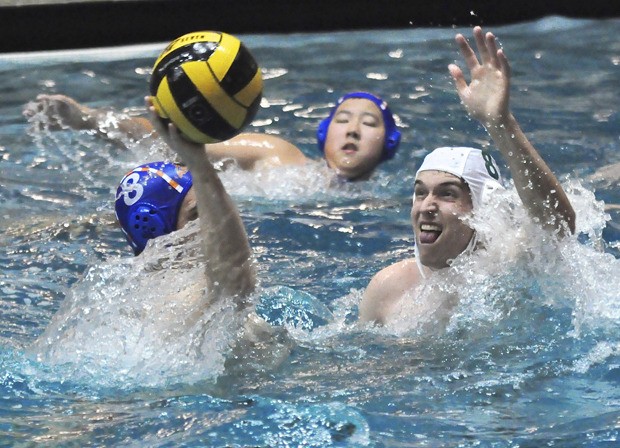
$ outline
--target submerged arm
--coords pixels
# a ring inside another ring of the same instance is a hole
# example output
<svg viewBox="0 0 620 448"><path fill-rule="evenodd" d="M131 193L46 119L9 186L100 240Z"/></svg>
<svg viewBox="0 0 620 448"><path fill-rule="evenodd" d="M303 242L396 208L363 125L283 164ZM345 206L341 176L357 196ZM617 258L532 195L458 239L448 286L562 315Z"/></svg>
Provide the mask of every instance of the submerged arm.
<svg viewBox="0 0 620 448"><path fill-rule="evenodd" d="M465 62L471 73L471 81L467 85L462 71L457 65L451 64L449 70L454 80L459 97L469 114L484 126L507 162L520 198L532 216L538 219L544 227L564 233L567 227L573 234L575 230L575 213L565 192L556 177L523 132L509 108L510 67L503 50L497 48L494 35L490 33L484 35L480 27L475 27L474 36L480 56L480 61L463 36L458 33L456 40Z"/></svg>
<svg viewBox="0 0 620 448"><path fill-rule="evenodd" d="M231 198L226 191L201 144L192 143L181 137L175 126L170 124L167 129L157 117L153 108L149 107L156 130L162 135L172 149L176 151L192 173L193 184L196 194L200 228L201 243L206 265L206 277L210 304L232 296L240 308L246 306L246 298L254 291L256 280L251 250L245 229L237 209Z"/></svg>

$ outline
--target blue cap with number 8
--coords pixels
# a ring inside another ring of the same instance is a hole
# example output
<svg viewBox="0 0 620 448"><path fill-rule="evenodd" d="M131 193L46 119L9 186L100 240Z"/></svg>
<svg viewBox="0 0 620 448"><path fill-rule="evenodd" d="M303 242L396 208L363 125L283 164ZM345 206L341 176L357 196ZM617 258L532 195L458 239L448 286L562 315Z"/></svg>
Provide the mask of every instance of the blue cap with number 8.
<svg viewBox="0 0 620 448"><path fill-rule="evenodd" d="M170 233L176 229L178 216L181 205L187 193L192 186L192 175L186 168L176 164L162 161L145 164L137 167L125 175L117 188L115 204L115 213L124 233L136 256L141 253L150 239Z"/></svg>

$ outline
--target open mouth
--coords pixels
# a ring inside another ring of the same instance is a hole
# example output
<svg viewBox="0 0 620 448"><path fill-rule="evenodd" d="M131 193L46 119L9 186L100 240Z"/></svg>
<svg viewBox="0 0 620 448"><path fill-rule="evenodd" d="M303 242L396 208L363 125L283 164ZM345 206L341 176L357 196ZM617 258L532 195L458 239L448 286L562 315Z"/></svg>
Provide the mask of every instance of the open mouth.
<svg viewBox="0 0 620 448"><path fill-rule="evenodd" d="M354 153L358 151L358 146L352 143L347 143L341 148L343 152L347 153L348 154Z"/></svg>
<svg viewBox="0 0 620 448"><path fill-rule="evenodd" d="M419 240L421 244L431 244L435 242L439 237L442 232L441 226L434 224L420 224L420 230L418 236Z"/></svg>

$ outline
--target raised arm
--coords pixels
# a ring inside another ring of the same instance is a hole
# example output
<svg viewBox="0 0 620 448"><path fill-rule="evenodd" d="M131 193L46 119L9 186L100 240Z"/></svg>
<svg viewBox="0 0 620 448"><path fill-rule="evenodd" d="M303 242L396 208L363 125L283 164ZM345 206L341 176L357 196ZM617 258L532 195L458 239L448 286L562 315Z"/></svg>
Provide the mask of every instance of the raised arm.
<svg viewBox="0 0 620 448"><path fill-rule="evenodd" d="M254 291L256 280L251 250L244 226L235 205L223 186L202 145L190 142L181 137L175 126L171 124L166 128L156 114L150 102L147 104L156 130L187 165L192 174L193 184L196 194L202 246L206 264L206 278L210 303L232 297L240 308L246 306L246 297Z"/></svg>
<svg viewBox="0 0 620 448"><path fill-rule="evenodd" d="M575 213L564 191L556 177L522 131L509 106L509 96L511 72L509 64L503 50L497 48L495 36L489 32L485 35L480 27L475 27L473 32L480 59L476 55L463 35L457 34L456 39L465 63L470 72L470 81L468 85L462 71L456 64L449 65L449 70L455 82L456 89L463 104L469 114L484 126L507 162L519 196L531 215L539 220L543 227L564 233L567 227L573 234L575 230Z"/></svg>

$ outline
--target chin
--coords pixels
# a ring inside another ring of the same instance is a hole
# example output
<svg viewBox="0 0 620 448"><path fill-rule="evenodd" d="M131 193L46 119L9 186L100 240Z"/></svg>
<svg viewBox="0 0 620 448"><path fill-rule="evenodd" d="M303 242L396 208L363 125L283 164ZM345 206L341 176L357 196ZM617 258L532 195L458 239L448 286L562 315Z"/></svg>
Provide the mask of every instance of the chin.
<svg viewBox="0 0 620 448"><path fill-rule="evenodd" d="M335 169L339 176L349 179L355 179L359 177L360 175L358 171L359 170L353 169L349 166L344 167L338 166L340 167L335 167Z"/></svg>

